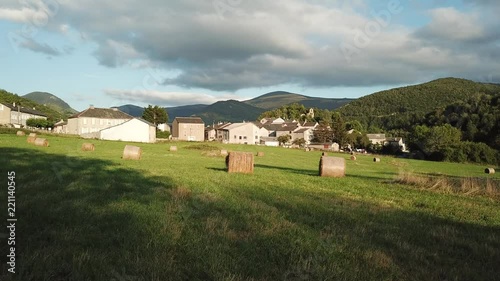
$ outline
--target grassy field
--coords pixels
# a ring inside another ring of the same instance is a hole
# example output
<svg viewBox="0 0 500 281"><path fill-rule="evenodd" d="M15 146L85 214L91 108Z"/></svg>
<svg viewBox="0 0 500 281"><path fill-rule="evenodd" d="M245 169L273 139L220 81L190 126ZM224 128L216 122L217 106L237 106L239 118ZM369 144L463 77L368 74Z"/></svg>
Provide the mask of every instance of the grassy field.
<svg viewBox="0 0 500 281"><path fill-rule="evenodd" d="M500 202L495 191L489 196L473 189L442 189L435 186L424 186L395 183L402 173L418 176L464 180L480 177L489 187L499 188L500 175L484 175L484 166L427 162L383 157L381 163L372 163L373 156L358 156L358 161L347 161L347 177L339 179L317 177L320 153L289 149L251 146L213 145L233 151L265 152L265 156L256 158L254 175L228 174L225 170L224 158L211 155L195 143L139 144L144 149L141 161L123 161L121 157L125 143L94 140L96 152L81 152L80 147L84 140L76 138L48 136L50 148L27 145L25 138L0 134L1 191L2 225L6 224L7 171L16 171L16 254L16 275L7 272L6 257L7 253L6 228L0 229L1 280L23 280L105 280L109 281L164 280L494 280L500 276ZM179 146L179 152L169 152L171 144ZM348 159L349 155L337 154Z"/></svg>

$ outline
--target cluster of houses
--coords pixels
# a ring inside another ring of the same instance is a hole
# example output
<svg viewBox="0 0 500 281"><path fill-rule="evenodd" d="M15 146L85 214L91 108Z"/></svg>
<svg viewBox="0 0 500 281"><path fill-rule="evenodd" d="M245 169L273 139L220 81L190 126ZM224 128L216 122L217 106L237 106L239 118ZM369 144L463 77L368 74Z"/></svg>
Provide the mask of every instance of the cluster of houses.
<svg viewBox="0 0 500 281"><path fill-rule="evenodd" d="M164 131L170 131L172 139L187 141L216 141L224 143L275 146L279 146L278 137L286 135L290 136L289 142L293 143L296 139L303 139L306 146L312 147L316 145L311 143L314 131L319 124L315 122L300 122L296 120L285 120L281 118L267 118L254 122L228 123L218 123L207 127L201 117L176 117L170 126L166 124L155 125L141 118L134 117L115 108L97 108L91 105L89 108L55 124L53 131L57 133L78 135L84 138L93 138L97 139L152 143L156 142L156 131L158 127ZM26 126L26 120L33 118L40 118L47 119L46 115L35 109L0 103L0 124L10 124L16 127ZM369 139L373 144L388 145L386 144L396 145L406 150L405 144L401 138L388 138L383 134L367 134ZM321 148L325 148L333 150L339 150L339 146L335 144L324 146L328 144L320 144Z"/></svg>
<svg viewBox="0 0 500 281"><path fill-rule="evenodd" d="M310 144L313 137L313 130L318 126L318 122L299 122L295 120L285 120L281 118L265 118L257 122L229 123L222 123L210 126L205 128L205 140L210 141L217 141L225 143L238 144L260 144L270 146L278 146L279 144L278 137L285 135L290 135L290 142L300 138L304 139L306 145Z"/></svg>
<svg viewBox="0 0 500 281"><path fill-rule="evenodd" d="M33 108L24 107L16 104L16 103L9 104L5 103L0 103L0 124L12 124L18 128L26 126L26 121L29 119L34 118L47 119L47 116L43 113Z"/></svg>

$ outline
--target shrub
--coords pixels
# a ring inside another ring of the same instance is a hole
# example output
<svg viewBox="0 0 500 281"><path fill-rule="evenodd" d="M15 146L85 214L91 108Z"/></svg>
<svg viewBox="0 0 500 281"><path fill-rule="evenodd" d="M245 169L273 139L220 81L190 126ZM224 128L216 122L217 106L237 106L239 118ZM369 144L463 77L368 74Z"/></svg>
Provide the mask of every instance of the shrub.
<svg viewBox="0 0 500 281"><path fill-rule="evenodd" d="M171 133L167 131L165 131L157 130L156 133L156 137L159 138L164 138L168 139L170 137Z"/></svg>
<svg viewBox="0 0 500 281"><path fill-rule="evenodd" d="M465 162L495 164L499 164L500 160L499 153L495 150L487 145L483 143L467 142L462 142L457 145L448 147L441 152L442 160L446 161L455 162Z"/></svg>

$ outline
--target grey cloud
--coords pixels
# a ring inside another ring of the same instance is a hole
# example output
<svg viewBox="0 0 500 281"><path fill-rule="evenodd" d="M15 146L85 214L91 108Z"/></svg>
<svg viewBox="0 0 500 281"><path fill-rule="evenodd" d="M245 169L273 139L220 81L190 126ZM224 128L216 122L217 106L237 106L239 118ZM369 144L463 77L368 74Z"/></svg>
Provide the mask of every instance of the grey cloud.
<svg viewBox="0 0 500 281"><path fill-rule="evenodd" d="M19 43L20 47L28 49L34 52L45 54L51 56L59 56L63 54L57 49L45 43L40 43L30 38L28 38Z"/></svg>
<svg viewBox="0 0 500 281"><path fill-rule="evenodd" d="M466 36L451 36L447 33L454 25L435 16L429 24L417 30L410 29L400 25L395 20L365 47L361 48L350 63L340 49L341 42L351 42L356 30L362 28L372 19L358 14L352 9L340 9L326 0L305 1L299 0L289 0L265 1L261 0L221 1L230 7L222 11L213 5L214 1L181 0L173 1L152 0L146 1L130 0L125 3L109 0L76 2L69 0L60 0L60 9L58 15L52 19L54 26L65 24L79 32L85 39L98 45L94 55L101 65L117 67L139 60L180 72L179 76L165 80L165 84L191 88L201 88L219 91L234 91L239 89L270 86L288 83L313 87L393 85L419 82L443 76L456 76L473 79L478 77L500 72L498 45L499 34L496 27L498 18L481 18L464 26L470 29ZM496 1L482 0L477 9L498 5ZM482 30L481 34L475 33L475 29Z"/></svg>

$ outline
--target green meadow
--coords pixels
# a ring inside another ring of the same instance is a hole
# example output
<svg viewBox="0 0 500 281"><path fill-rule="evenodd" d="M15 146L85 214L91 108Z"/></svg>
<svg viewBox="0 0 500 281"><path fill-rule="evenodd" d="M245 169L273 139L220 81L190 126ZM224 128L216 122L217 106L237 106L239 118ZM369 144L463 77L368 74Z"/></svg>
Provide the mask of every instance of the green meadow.
<svg viewBox="0 0 500 281"><path fill-rule="evenodd" d="M1 203L0 255L2 281L112 280L116 281L161 280L455 280L496 280L500 274L500 174L486 175L482 165L431 162L382 157L380 163L372 162L373 156L357 155L357 161L346 160L346 178L319 178L318 167L321 152L256 146L184 143L135 144L143 148L142 160L138 161L121 160L125 143L93 140L96 151L84 152L79 148L86 140L70 137L44 136L50 141L50 147L36 147L26 142L26 138L8 134L0 134ZM16 274L7 272L7 182L7 171L16 172ZM221 149L265 153L264 157L256 157L254 175L227 174L223 158L215 153ZM170 145L178 145L178 152L169 152ZM350 158L349 154L334 154L339 157Z"/></svg>

